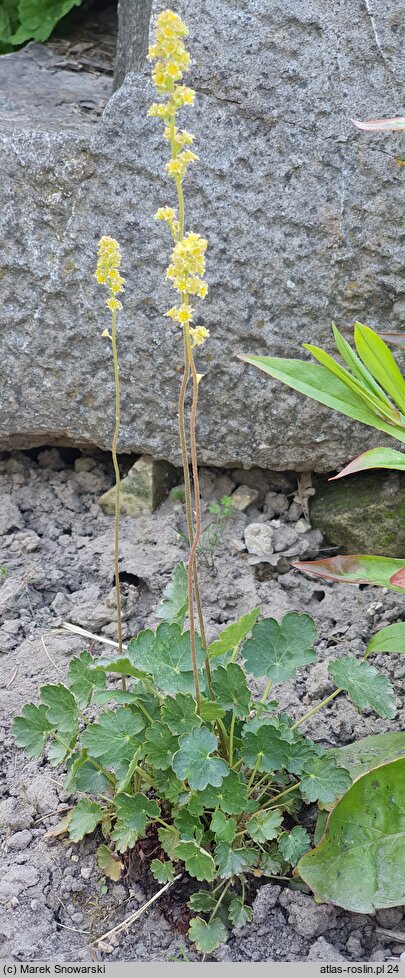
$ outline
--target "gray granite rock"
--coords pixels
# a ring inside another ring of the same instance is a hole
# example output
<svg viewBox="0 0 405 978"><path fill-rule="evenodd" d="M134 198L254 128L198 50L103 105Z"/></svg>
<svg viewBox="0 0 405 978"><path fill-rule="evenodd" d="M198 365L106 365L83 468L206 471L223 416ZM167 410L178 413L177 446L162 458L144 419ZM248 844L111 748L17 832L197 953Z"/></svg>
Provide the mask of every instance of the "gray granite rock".
<svg viewBox="0 0 405 978"><path fill-rule="evenodd" d="M190 79L198 91L196 107L185 115L186 127L196 133L200 162L186 181L187 226L208 236L208 295L198 319L211 329L211 338L198 355L198 370L205 375L201 384L198 435L200 462L330 471L376 441L372 433L298 395L237 360L237 352L299 357L303 340L329 345L331 318L344 328L355 319L397 330L405 308L402 272L402 171L393 160L404 151L402 137L357 133L348 118L398 114L402 103L404 67L400 0L385 0L372 15L364 0L327 5L321 0L178 0L176 8L189 24L194 68ZM163 172L165 153L159 122L146 116L153 94L148 68L130 75L108 103L101 122L89 124L73 104L58 104L58 72L54 72L46 111L31 111L40 68L31 84L27 64L20 104L5 104L0 114L2 241L2 400L0 448L44 444L92 444L109 449L114 421L114 390L110 346L100 335L109 322L102 295L93 277L97 240L106 232L121 240L127 284L118 330L123 402L120 449L179 462L176 415L181 353L178 330L163 315L174 299L163 278L171 243L152 217L158 205L172 202L172 187ZM133 59L129 37L123 65L140 68L146 45L143 40ZM14 54L2 64L3 76L15 66ZM160 0L153 0L152 14L161 9ZM121 18L131 5L121 0Z"/></svg>

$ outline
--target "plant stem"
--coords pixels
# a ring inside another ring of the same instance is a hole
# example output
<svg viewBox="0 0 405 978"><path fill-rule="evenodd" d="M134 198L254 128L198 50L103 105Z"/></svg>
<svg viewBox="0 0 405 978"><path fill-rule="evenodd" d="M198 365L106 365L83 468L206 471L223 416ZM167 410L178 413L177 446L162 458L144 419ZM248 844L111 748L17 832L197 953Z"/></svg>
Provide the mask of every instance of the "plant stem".
<svg viewBox="0 0 405 978"><path fill-rule="evenodd" d="M270 679L266 686L265 690L258 706L257 711L257 717L260 717L264 709L266 701L273 684L273 681Z"/></svg>
<svg viewBox="0 0 405 978"><path fill-rule="evenodd" d="M299 787L302 782L299 781L289 786L290 787L277 794L272 798L268 805L261 809L263 811L267 810L267 808L272 808L275 801L288 794Z"/></svg>
<svg viewBox="0 0 405 978"><path fill-rule="evenodd" d="M230 726L229 743L229 765L231 769L233 765L233 753L234 735L235 719L235 714L233 713Z"/></svg>
<svg viewBox="0 0 405 978"><path fill-rule="evenodd" d="M331 694L320 703L309 711L300 719L294 723L290 729L293 730L295 729L307 720L322 708L330 702L344 690L340 687Z"/></svg>
<svg viewBox="0 0 405 978"><path fill-rule="evenodd" d="M215 906L210 915L208 923L212 922L211 921L214 917L225 895L231 884L232 880L229 880L224 886L224 888Z"/></svg>
<svg viewBox="0 0 405 978"><path fill-rule="evenodd" d="M249 793L254 781L260 762L260 757L258 757L255 764L249 781L247 787L248 793Z"/></svg>
<svg viewBox="0 0 405 978"><path fill-rule="evenodd" d="M112 444L112 456L116 482L115 515L114 552L115 578L117 615L118 656L122 656L122 624L121 601L119 569L119 528L120 506L120 474L117 455L117 447L119 434L120 420L120 393L119 370L116 335L117 319L117 314L116 309L112 309L112 324L111 339L114 369L115 389L115 426ZM125 691L126 687L125 678L122 677L122 687Z"/></svg>

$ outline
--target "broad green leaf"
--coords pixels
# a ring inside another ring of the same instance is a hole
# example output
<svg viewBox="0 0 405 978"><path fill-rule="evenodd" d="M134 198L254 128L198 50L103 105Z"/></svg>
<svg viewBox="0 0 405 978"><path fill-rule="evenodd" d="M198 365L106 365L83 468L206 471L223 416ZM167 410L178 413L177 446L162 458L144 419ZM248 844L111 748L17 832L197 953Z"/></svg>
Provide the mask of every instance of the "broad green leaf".
<svg viewBox="0 0 405 978"><path fill-rule="evenodd" d="M187 567L182 561L176 567L172 577L165 589L163 593L163 598L156 612L156 617L170 623L177 623L182 626L185 618L188 613L188 582Z"/></svg>
<svg viewBox="0 0 405 978"><path fill-rule="evenodd" d="M264 773L283 770L286 766L289 755L289 744L282 737L278 729L270 725L260 727L256 734L248 732L243 736L240 752L242 758L245 764L252 769L256 766L258 771Z"/></svg>
<svg viewBox="0 0 405 978"><path fill-rule="evenodd" d="M174 756L172 766L175 773L182 781L187 779L191 789L200 790L205 789L208 784L217 787L221 785L229 770L228 766L225 761L220 758L211 756L218 748L217 738L205 727L192 729L191 733L180 738L180 748Z"/></svg>
<svg viewBox="0 0 405 978"><path fill-rule="evenodd" d="M143 681L150 678L150 674L142 670L135 668L130 659L126 657L121 657L114 660L106 659L98 660L98 665L107 673L111 673L125 676L129 676L135 679Z"/></svg>
<svg viewBox="0 0 405 978"><path fill-rule="evenodd" d="M192 840L200 843L204 832L204 826L198 817L191 814L186 807L178 810L173 819L174 824L180 835L181 841L188 841Z"/></svg>
<svg viewBox="0 0 405 978"><path fill-rule="evenodd" d="M219 809L212 816L210 829L215 836L217 842L225 842L231 845L235 838L237 826L236 818L226 818L224 814Z"/></svg>
<svg viewBox="0 0 405 978"><path fill-rule="evenodd" d="M385 342L374 330L356 321L354 327L354 338L357 351L362 360L378 382L398 406L401 412L405 412L405 381L397 364L391 352Z"/></svg>
<svg viewBox="0 0 405 978"><path fill-rule="evenodd" d="M35 758L39 758L44 748L50 732L52 729L52 724L48 721L47 714L47 707L44 705L38 707L30 702L23 707L21 716L17 716L13 721L12 728L12 732L17 745L24 748L31 757Z"/></svg>
<svg viewBox="0 0 405 978"><path fill-rule="evenodd" d="M81 0L35 0L19 0L18 9L20 24L11 40L13 44L20 45L33 38L37 41L42 42L47 40L58 22L63 17L75 6L80 6Z"/></svg>
<svg viewBox="0 0 405 978"><path fill-rule="evenodd" d="M77 726L78 708L75 698L69 689L62 684L50 684L41 688L40 693L41 699L43 703L47 708L47 713L50 724L61 732L72 733Z"/></svg>
<svg viewBox="0 0 405 978"><path fill-rule="evenodd" d="M286 769L291 773L299 775L301 774L309 760L314 759L319 756L321 756L325 753L324 749L312 741L301 736L298 732L294 732L294 738L291 744L288 745L288 757L286 763Z"/></svg>
<svg viewBox="0 0 405 978"><path fill-rule="evenodd" d="M87 651L83 651L79 657L74 657L70 663L68 673L68 682L71 689L80 708L84 708L88 705L95 690L104 690L106 683L106 678L105 673L101 668L97 668L95 661Z"/></svg>
<svg viewBox="0 0 405 978"><path fill-rule="evenodd" d="M324 834L328 817L328 809L333 808L333 804L327 808L323 808L319 810L316 823L313 840L314 841L314 845L318 845Z"/></svg>
<svg viewBox="0 0 405 978"><path fill-rule="evenodd" d="M54 767L58 767L63 764L74 749L77 741L78 729L76 728L73 732L65 733L58 732L55 737L55 739L51 739L48 750L48 762Z"/></svg>
<svg viewBox="0 0 405 978"><path fill-rule="evenodd" d="M269 853L265 852L262 852L258 869L260 870L260 875L272 878L276 878L284 876L288 867L282 855L277 850Z"/></svg>
<svg viewBox="0 0 405 978"><path fill-rule="evenodd" d="M189 908L193 910L207 913L211 913L215 908L217 901L213 893L207 890L203 890L192 893L187 904Z"/></svg>
<svg viewBox="0 0 405 978"><path fill-rule="evenodd" d="M247 790L246 786L241 780L235 771L231 771L224 779L220 787L216 788L209 786L199 795L203 807L210 808L214 808L218 805L225 814L234 815L241 814L246 810L247 798Z"/></svg>
<svg viewBox="0 0 405 978"><path fill-rule="evenodd" d="M245 660L247 670L255 676L265 676L277 683L293 678L298 669L314 661L316 657L312 647L316 637L316 627L310 615L290 612L285 615L280 624L273 618L263 619L253 627L252 636L244 645L242 653Z"/></svg>
<svg viewBox="0 0 405 978"><path fill-rule="evenodd" d="M177 859L181 859L185 864L188 873L193 877L201 881L211 882L215 877L215 864L211 855L194 841L190 840L188 841L181 841L176 847L175 851Z"/></svg>
<svg viewBox="0 0 405 978"><path fill-rule="evenodd" d="M325 804L333 802L348 789L351 784L351 776L345 768L337 766L335 761L327 755L309 761L301 777L301 791L309 802L319 801Z"/></svg>
<svg viewBox="0 0 405 978"><path fill-rule="evenodd" d="M401 653L405 652L405 622L397 622L384 627L371 638L366 647L366 655L368 656L372 653Z"/></svg>
<svg viewBox="0 0 405 978"><path fill-rule="evenodd" d="M225 714L224 708L212 700L207 700L201 697L200 712L201 719L206 722L215 723L218 719L222 719Z"/></svg>
<svg viewBox="0 0 405 978"><path fill-rule="evenodd" d="M339 801L329 816L325 835L318 847L302 857L296 869L300 876L311 888L319 900L337 905L354 912L372 914L375 910L404 905L405 901L405 759L401 758L372 770L358 779Z"/></svg>
<svg viewBox="0 0 405 978"><path fill-rule="evenodd" d="M170 697L166 698L162 706L161 714L162 720L170 729L172 733L179 736L189 732L192 728L200 725L200 719L196 714L196 706L194 698L191 694L178 693L174 698Z"/></svg>
<svg viewBox="0 0 405 978"><path fill-rule="evenodd" d="M93 694L93 703L104 706L110 703L116 703L122 705L137 704L140 695L136 692L131 690L115 689L108 689L106 690L102 690Z"/></svg>
<svg viewBox="0 0 405 978"><path fill-rule="evenodd" d="M192 668L190 648L190 632L183 633L178 624L164 622L158 626L156 633L149 629L143 630L128 644L128 653L133 664L141 669L145 669L153 675L157 687L164 692L169 693L181 692L185 693L194 692L194 682ZM205 655L197 635L196 640L196 655L198 666L200 669L204 663Z"/></svg>
<svg viewBox="0 0 405 978"><path fill-rule="evenodd" d="M405 585L401 587L391 583L393 576L404 568L404 560L383 557L371 555L357 555L351 556L339 555L334 557L311 561L304 561L294 562L293 566L304 572L316 577L320 577L326 580L339 581L350 584L366 584L387 587L395 591L403 592Z"/></svg>
<svg viewBox="0 0 405 978"><path fill-rule="evenodd" d="M337 475L328 481L334 481L341 478L358 472L376 468L392 469L401 471L405 469L405 454L401 452L387 448L382 447L369 450L357 457L351 462Z"/></svg>
<svg viewBox="0 0 405 978"><path fill-rule="evenodd" d="M132 785L135 773L138 766L141 754L143 755L143 749L139 748L134 754L128 766L125 764L123 770L121 766L118 771L118 774L121 779L115 784L115 791L116 795L124 792L126 793L131 790Z"/></svg>
<svg viewBox="0 0 405 978"><path fill-rule="evenodd" d="M219 946L227 940L228 933L222 921L216 916L212 921L207 922L202 918L198 916L191 920L188 932L188 936L191 942L194 943L198 951L204 954L210 954Z"/></svg>
<svg viewBox="0 0 405 978"><path fill-rule="evenodd" d="M397 425L401 420L400 413L387 399L385 395L381 398L370 392L366 386L355 378L332 357L325 351L318 347L311 344L303 344L306 349L324 366L328 369L347 385L349 389L361 398L376 417L381 417L390 423Z"/></svg>
<svg viewBox="0 0 405 978"><path fill-rule="evenodd" d="M220 665L215 671L212 684L216 699L223 708L228 711L232 711L234 715L240 718L245 718L249 713L251 701L251 694L246 682L245 675L239 664L231 663L224 667Z"/></svg>
<svg viewBox="0 0 405 978"><path fill-rule="evenodd" d="M347 691L352 702L361 709L371 708L380 716L392 719L396 713L394 694L388 678L364 660L360 660L353 656L346 656L329 662L328 671L338 688L342 688Z"/></svg>
<svg viewBox="0 0 405 978"><path fill-rule="evenodd" d="M354 119L350 119L354 126L360 130L367 131L405 131L405 118L401 117L395 117L391 118L376 119L363 122Z"/></svg>
<svg viewBox="0 0 405 978"><path fill-rule="evenodd" d="M229 905L228 910L229 919L234 928L240 928L251 922L253 916L253 912L252 908L245 905L241 898L234 898Z"/></svg>
<svg viewBox="0 0 405 978"><path fill-rule="evenodd" d="M102 844L98 847L97 856L98 867L106 877L110 879L114 882L118 882L120 880L123 867L123 863L113 853L107 846Z"/></svg>
<svg viewBox="0 0 405 978"><path fill-rule="evenodd" d="M148 798L142 793L131 795L122 793L116 797L116 810L117 816L114 830L112 834L112 838L116 843L118 851L124 852L128 849L133 847L139 836L144 834L148 822L150 818L154 819L159 817L160 813L160 809L155 801Z"/></svg>
<svg viewBox="0 0 405 978"><path fill-rule="evenodd" d="M88 760L86 751L83 751L73 758L64 785L64 791L68 794L72 794L76 791L80 791L95 795L105 793L108 788L109 783L104 774L100 771Z"/></svg>
<svg viewBox="0 0 405 978"><path fill-rule="evenodd" d="M310 849L310 839L308 833L302 826L296 825L289 834L286 832L281 835L278 841L278 847L284 859L293 866L295 866L304 853Z"/></svg>
<svg viewBox="0 0 405 978"><path fill-rule="evenodd" d="M339 748L334 748L329 751L339 765L347 768L353 780L375 768L401 757L405 757L405 732L399 732L371 735Z"/></svg>
<svg viewBox="0 0 405 978"><path fill-rule="evenodd" d="M172 881L174 878L175 872L173 864L170 860L164 862L159 859L153 859L150 864L150 869L155 879L162 885Z"/></svg>
<svg viewBox="0 0 405 978"><path fill-rule="evenodd" d="M376 381L373 376L357 355L352 349L333 322L332 327L337 348L342 358L357 379L368 388L370 392L386 402L389 407L390 403L384 391Z"/></svg>
<svg viewBox="0 0 405 978"><path fill-rule="evenodd" d="M158 796L162 796L172 804L176 804L178 802L180 795L184 792L184 788L181 782L177 778L172 770L166 770L164 771L155 769L153 776L154 780L154 785L157 791Z"/></svg>
<svg viewBox="0 0 405 978"><path fill-rule="evenodd" d="M251 631L253 626L257 620L260 609L256 608L250 612L241 617L238 621L231 624L224 629L220 634L218 638L209 645L207 650L209 657L218 657L230 651L234 651L242 641Z"/></svg>
<svg viewBox="0 0 405 978"><path fill-rule="evenodd" d="M171 767L172 763L173 755L178 749L178 738L173 735L167 725L159 722L154 724L146 730L144 745L145 754L149 763L154 767L161 770L165 770Z"/></svg>
<svg viewBox="0 0 405 978"><path fill-rule="evenodd" d="M222 878L229 878L234 876L238 877L258 861L258 851L244 847L233 849L225 842L221 842L216 846L215 853L219 874Z"/></svg>
<svg viewBox="0 0 405 978"><path fill-rule="evenodd" d="M283 820L283 816L280 810L259 812L247 821L246 826L246 830L250 837L255 841L261 843L272 840L278 837Z"/></svg>
<svg viewBox="0 0 405 978"><path fill-rule="evenodd" d="M84 836L93 832L96 827L101 821L103 816L103 812L100 805L87 799L81 799L70 814L69 825L69 836L72 841L79 842Z"/></svg>
<svg viewBox="0 0 405 978"><path fill-rule="evenodd" d="M109 711L101 714L96 723L90 724L84 732L82 738L83 745L91 756L99 760L106 767L115 769L129 766L134 754L140 749L140 741L138 735L145 725L143 717L138 714L134 714L130 708L123 707L115 711Z"/></svg>
<svg viewBox="0 0 405 978"><path fill-rule="evenodd" d="M295 390L345 415L377 429L385 432L400 441L405 442L405 431L385 422L368 408L362 399L358 396L324 366L311 364L306 361L273 357L241 356L238 358L255 366L275 378L282 381Z"/></svg>
<svg viewBox="0 0 405 978"><path fill-rule="evenodd" d="M170 826L170 828L159 827L158 832L158 837L164 852L168 855L171 860L176 860L176 850L180 840L178 831L174 826Z"/></svg>

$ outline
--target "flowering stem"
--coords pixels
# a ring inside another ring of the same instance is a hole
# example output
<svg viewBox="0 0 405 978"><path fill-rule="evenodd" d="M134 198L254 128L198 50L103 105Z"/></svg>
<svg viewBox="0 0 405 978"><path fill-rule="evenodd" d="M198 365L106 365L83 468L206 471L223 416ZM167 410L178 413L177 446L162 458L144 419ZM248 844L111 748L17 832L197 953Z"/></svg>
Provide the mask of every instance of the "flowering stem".
<svg viewBox="0 0 405 978"><path fill-rule="evenodd" d="M116 336L117 318L117 312L115 308L112 311L112 324L111 339L114 369L115 387L115 427L112 444L112 456L116 482L115 517L114 552L115 578L117 618L118 655L122 657L122 620L120 587L119 566L119 526L120 504L120 474L117 455L117 446L119 433L120 419L120 392L119 369ZM125 678L122 676L122 688L126 690Z"/></svg>

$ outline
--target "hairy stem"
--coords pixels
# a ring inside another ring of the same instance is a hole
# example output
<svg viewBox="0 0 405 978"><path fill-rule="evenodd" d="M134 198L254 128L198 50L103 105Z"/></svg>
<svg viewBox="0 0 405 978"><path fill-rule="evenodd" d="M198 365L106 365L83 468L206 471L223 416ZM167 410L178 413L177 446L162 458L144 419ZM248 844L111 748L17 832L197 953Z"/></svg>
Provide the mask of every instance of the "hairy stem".
<svg viewBox="0 0 405 978"><path fill-rule="evenodd" d="M117 447L119 434L120 420L120 392L119 369L116 336L117 318L116 309L112 309L112 326L111 339L114 369L115 389L115 426L112 444L112 456L116 482L115 515L114 550L115 582L116 593L117 623L118 655L122 657L122 624L121 601L119 569L119 528L120 506L120 474L117 455ZM126 688L125 678L122 676L122 689Z"/></svg>

